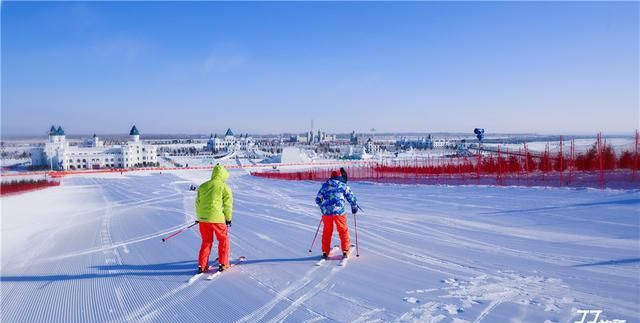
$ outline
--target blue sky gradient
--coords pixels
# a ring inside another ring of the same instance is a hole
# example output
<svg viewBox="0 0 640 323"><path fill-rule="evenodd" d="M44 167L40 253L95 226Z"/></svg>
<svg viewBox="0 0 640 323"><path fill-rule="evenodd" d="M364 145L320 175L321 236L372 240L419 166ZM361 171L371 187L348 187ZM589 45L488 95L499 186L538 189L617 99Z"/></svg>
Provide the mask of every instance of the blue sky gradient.
<svg viewBox="0 0 640 323"><path fill-rule="evenodd" d="M126 133L134 122L143 133L220 133L230 126L235 132L268 133L307 131L313 118L317 127L332 132L367 131L374 127L377 131L464 132L480 126L491 132L586 133L633 133L640 121L640 3L544 2L409 2L405 3L351 2L346 3L290 2L97 2L2 2L2 134L45 134L51 124L61 124L68 133Z"/></svg>

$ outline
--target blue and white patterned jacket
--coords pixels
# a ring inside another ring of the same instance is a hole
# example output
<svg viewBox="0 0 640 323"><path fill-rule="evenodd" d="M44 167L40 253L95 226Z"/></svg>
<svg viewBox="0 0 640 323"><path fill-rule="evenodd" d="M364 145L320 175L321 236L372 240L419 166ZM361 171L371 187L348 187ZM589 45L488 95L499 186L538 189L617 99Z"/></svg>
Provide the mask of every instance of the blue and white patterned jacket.
<svg viewBox="0 0 640 323"><path fill-rule="evenodd" d="M357 199L347 184L335 178L331 178L324 183L318 193L316 199L316 203L320 208L323 215L340 215L345 214L345 200L349 202L352 208L357 207Z"/></svg>

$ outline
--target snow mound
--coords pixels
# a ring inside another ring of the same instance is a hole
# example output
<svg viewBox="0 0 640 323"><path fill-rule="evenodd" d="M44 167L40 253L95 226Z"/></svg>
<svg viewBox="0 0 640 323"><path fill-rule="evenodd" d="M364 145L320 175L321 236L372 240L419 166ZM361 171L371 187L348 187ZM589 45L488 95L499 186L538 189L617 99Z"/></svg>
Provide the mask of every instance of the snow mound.
<svg viewBox="0 0 640 323"><path fill-rule="evenodd" d="M285 147L281 154L272 157L264 160L262 163L275 163L292 164L307 163L311 162L311 160L305 151L299 148L295 147Z"/></svg>

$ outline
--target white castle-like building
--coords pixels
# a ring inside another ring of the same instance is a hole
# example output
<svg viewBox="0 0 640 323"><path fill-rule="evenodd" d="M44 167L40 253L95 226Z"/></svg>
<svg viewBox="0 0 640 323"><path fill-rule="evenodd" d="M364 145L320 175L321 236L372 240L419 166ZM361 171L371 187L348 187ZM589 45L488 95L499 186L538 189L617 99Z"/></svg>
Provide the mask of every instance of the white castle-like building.
<svg viewBox="0 0 640 323"><path fill-rule="evenodd" d="M216 135L212 134L209 139L207 143L207 150L208 150L214 153L220 152L241 151L245 151L251 148L255 145L254 139L247 134L236 137L229 127L225 134L222 138Z"/></svg>
<svg viewBox="0 0 640 323"><path fill-rule="evenodd" d="M65 133L61 126L56 129L53 125L49 132L49 139L44 147L35 148L31 150L32 166L48 166L52 169L59 170L114 168L130 168L135 167L158 166L156 147L140 141L140 133L134 124L129 134L129 141L122 145L106 146L95 133L93 138L85 141L81 146L70 146L66 139Z"/></svg>

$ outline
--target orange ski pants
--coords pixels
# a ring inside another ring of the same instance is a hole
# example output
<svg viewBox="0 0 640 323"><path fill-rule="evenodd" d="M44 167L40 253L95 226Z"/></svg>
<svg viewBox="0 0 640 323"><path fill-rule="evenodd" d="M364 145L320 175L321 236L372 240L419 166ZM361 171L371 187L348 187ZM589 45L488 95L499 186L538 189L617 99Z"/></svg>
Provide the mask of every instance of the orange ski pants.
<svg viewBox="0 0 640 323"><path fill-rule="evenodd" d="M323 215L322 219L324 226L323 225L322 242L322 252L329 254L331 247L331 242L333 231L333 227L335 223L341 242L341 248L343 252L348 252L350 248L350 242L349 233L347 225L347 218L346 214L341 215Z"/></svg>
<svg viewBox="0 0 640 323"><path fill-rule="evenodd" d="M202 268L207 268L210 254L213 243L213 239L214 233L218 243L218 260L220 264L229 265L229 246L228 229L226 223L214 223L200 222L199 225L202 241L198 259L198 265Z"/></svg>

